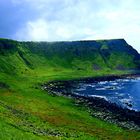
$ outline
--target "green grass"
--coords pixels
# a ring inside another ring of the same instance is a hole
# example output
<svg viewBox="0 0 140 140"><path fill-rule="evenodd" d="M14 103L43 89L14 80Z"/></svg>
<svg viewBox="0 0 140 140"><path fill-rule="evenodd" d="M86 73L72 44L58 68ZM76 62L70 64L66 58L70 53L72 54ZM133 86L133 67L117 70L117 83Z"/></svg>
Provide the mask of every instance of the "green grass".
<svg viewBox="0 0 140 140"><path fill-rule="evenodd" d="M129 131L121 128L113 124L108 123L101 120L97 118L91 117L86 108L82 106L80 107L75 106L73 99L69 99L64 97L53 96L49 94L45 91L41 89L40 84L50 81L55 80L65 80L76 79L86 77L91 77L109 75L113 74L117 75L130 73L127 71L121 71L116 69L112 70L111 68L107 66L101 55L90 52L92 55L87 55L88 53L86 49L81 47L77 52L78 56L73 55L74 48L68 47L70 53L66 52L65 56L59 49L59 47L55 49L56 54L52 56L52 51L50 46L46 52L44 52L40 49L38 49L38 45L33 47L30 43L31 48L26 44L19 44L16 47L7 50L1 49L2 54L0 54L0 82L5 83L7 87L0 87L0 139L5 140L12 140L10 139L19 140L32 140L45 139L58 140L62 139L79 140L94 140L104 139L123 140L127 139L131 140L140 139L140 133L135 131ZM127 66L133 67L137 64L132 65L132 57L128 56L121 54L123 55L119 55L117 63L120 64L126 64L126 68ZM112 68L113 66L114 60L117 54L115 54L110 56L110 63L108 63ZM102 68L99 71L93 70L93 63L98 64ZM128 57L130 64L125 62ZM17 52L22 51L22 55ZM48 52L49 50L49 54L43 54ZM35 52L37 48L38 52Z"/></svg>
<svg viewBox="0 0 140 140"><path fill-rule="evenodd" d="M10 124L6 122L2 119L0 121L0 139L3 140L12 140L10 139L17 140L24 140L22 139L31 140L37 140L41 139L41 138L31 133L24 131L21 130L16 128L17 127L12 124Z"/></svg>
<svg viewBox="0 0 140 140"><path fill-rule="evenodd" d="M28 139L26 138L33 139L60 139L101 139L135 139L140 137L139 132L129 131L124 130L120 128L115 125L102 121L96 118L90 116L85 107L76 107L73 100L62 97L53 96L49 95L46 91L42 91L40 88L36 89L37 83L42 83L46 81L58 79L62 76L59 76L62 75L63 79L70 79L69 75L73 74L73 78L77 78L77 73L74 77L74 73L67 73L67 75L62 72L61 75L60 73L50 76L44 74L40 76L36 77L32 76L24 76L19 78L17 77L9 76L9 78L5 77L4 83L5 82L10 85L10 89L0 89L0 101L5 105L7 105L13 109L21 112L19 113L15 113L11 110L0 104L1 113L0 117L3 122L1 125L4 125L5 127L1 133L6 134L4 133L9 133L7 139L12 137L13 133L17 131L16 135L15 135L14 139L18 139L23 137L23 139ZM61 135L59 137L53 136L56 132ZM41 131L49 132L44 134L40 134L40 130Z"/></svg>

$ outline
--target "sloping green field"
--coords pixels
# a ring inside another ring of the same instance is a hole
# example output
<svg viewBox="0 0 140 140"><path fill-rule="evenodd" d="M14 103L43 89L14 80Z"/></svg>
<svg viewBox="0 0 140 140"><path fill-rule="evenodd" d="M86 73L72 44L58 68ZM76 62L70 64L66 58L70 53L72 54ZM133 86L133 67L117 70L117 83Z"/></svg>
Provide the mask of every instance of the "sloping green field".
<svg viewBox="0 0 140 140"><path fill-rule="evenodd" d="M114 74L117 75L131 73L139 70L140 64L140 57L138 53L122 39L118 40L89 41L69 42L20 42L4 39L0 39L0 140L26 140L53 139L51 140L60 139L69 139L73 140L77 139L82 140L106 139L121 140L129 139L130 140L140 139L140 132L126 130L119 127L114 124L110 124L97 118L91 117L86 108L81 106L75 106L74 100L63 97L53 96L42 90L40 85L45 82L54 80L75 79L86 77L102 76Z"/></svg>

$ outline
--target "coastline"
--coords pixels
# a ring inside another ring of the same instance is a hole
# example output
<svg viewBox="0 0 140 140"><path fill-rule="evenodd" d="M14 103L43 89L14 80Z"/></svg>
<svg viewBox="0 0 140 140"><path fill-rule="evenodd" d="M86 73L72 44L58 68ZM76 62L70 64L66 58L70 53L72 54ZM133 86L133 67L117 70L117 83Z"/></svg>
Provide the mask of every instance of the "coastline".
<svg viewBox="0 0 140 140"><path fill-rule="evenodd" d="M133 130L140 131L140 111L137 112L137 111L126 109L128 108L123 108L114 103L109 102L102 98L94 97L87 97L79 95L77 95L71 92L71 88L73 88L78 85L77 84L81 82L86 83L96 82L103 81L108 81L117 79L130 78L135 78L140 76L139 74L128 74L124 75L115 75L98 77L88 78L82 78L74 80L56 81L52 81L42 85L42 89L48 91L49 94L53 96L63 96L67 98L71 98L74 99L74 104L77 106L83 106L87 108L87 110L91 115L91 116L99 118L110 123L113 123L121 127L129 130Z"/></svg>

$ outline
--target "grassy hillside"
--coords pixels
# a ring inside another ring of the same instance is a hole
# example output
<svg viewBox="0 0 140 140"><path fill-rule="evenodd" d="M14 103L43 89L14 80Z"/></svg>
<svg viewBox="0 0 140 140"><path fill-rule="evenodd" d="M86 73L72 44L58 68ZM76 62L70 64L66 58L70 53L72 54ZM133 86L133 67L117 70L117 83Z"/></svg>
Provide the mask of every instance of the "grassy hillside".
<svg viewBox="0 0 140 140"><path fill-rule="evenodd" d="M0 41L0 53L1 57L0 62L0 71L7 73L15 73L29 71L36 71L37 69L44 70L49 70L62 71L62 70L86 73L95 73L98 69L98 72L107 72L109 73L115 71L119 71L139 69L140 65L140 57L138 53L122 39L116 40L91 41L85 41L63 42L18 42L10 40L2 39Z"/></svg>
<svg viewBox="0 0 140 140"><path fill-rule="evenodd" d="M140 135L139 132L125 130L113 124L110 124L90 116L85 107L76 107L73 100L62 97L52 96L47 93L40 88L40 84L52 80L56 80L71 79L85 77L100 76L112 74L125 74L139 71L140 65L140 57L138 53L122 39L114 40L83 41L65 42L20 42L4 39L0 39L0 140L18 139L16 140L25 139L25 140L32 139L78 139L82 140L91 139L114 139L118 140L125 139L139 139Z"/></svg>

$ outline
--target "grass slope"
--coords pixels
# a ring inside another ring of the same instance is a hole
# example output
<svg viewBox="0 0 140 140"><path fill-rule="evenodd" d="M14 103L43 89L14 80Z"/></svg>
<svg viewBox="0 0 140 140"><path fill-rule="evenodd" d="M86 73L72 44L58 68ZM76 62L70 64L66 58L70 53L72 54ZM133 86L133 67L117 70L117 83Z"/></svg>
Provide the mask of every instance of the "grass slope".
<svg viewBox="0 0 140 140"><path fill-rule="evenodd" d="M130 73L130 71L139 69L140 58L138 53L123 40L84 41L74 42L55 42L51 43L47 42L20 42L4 39L0 39L0 139L7 140L12 139L16 140L25 139L53 139L77 139L81 140L106 139L122 140L127 139L140 139L140 133L138 132L125 130L113 124L111 124L90 116L85 107L76 107L73 100L62 97L52 96L40 89L40 84L48 81L55 80L71 79L84 77L101 76L111 74L123 74Z"/></svg>

